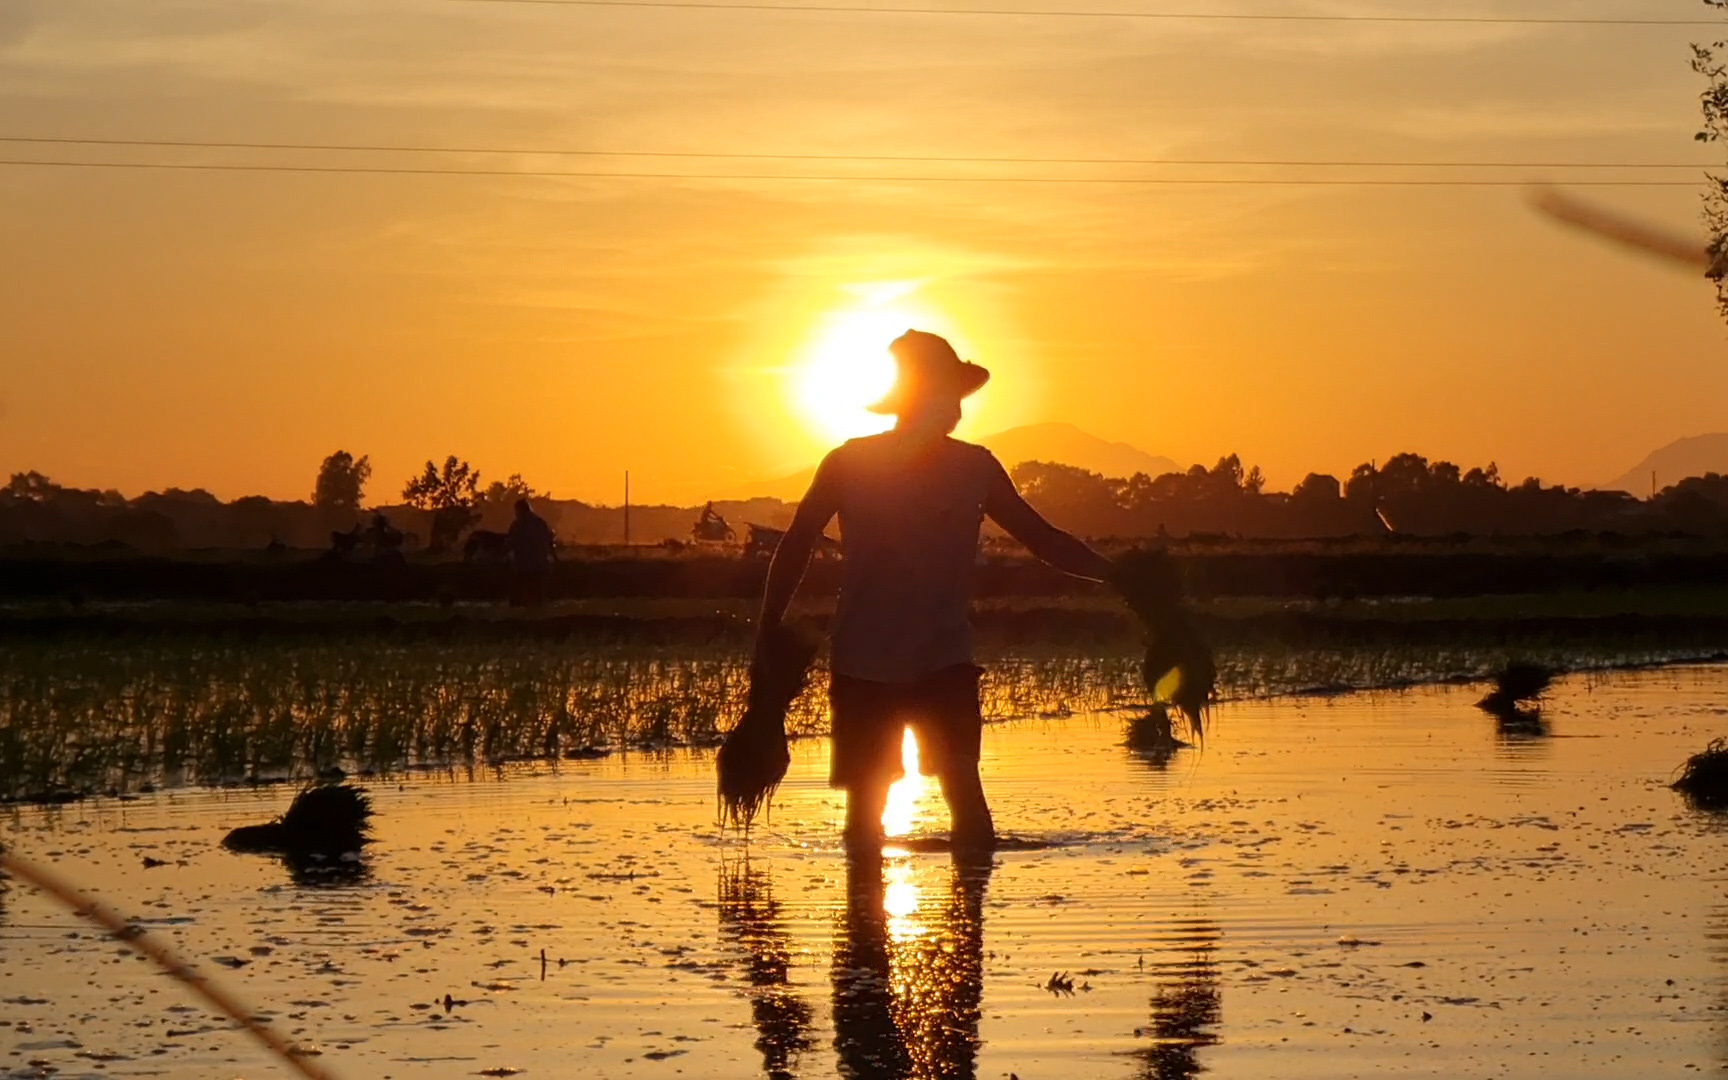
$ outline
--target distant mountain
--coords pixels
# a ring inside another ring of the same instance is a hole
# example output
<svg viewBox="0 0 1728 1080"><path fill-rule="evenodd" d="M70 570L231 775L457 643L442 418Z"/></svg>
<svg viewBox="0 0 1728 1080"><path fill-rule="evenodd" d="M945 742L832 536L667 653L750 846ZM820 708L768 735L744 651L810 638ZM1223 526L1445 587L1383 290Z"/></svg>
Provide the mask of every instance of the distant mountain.
<svg viewBox="0 0 1728 1080"><path fill-rule="evenodd" d="M1152 476L1180 470L1182 466L1167 457L1153 455L1127 443L1107 441L1068 423L1042 423L1013 428L979 440L1009 469L1024 461L1041 461L1065 464L1115 478L1127 477L1142 472Z"/></svg>
<svg viewBox="0 0 1728 1080"><path fill-rule="evenodd" d="M1623 475L1610 482L1600 485L1604 489L1623 490L1645 499L1651 494L1651 476L1654 471L1657 490L1671 486L1688 477L1699 476L1709 472L1728 474L1728 433L1714 433L1680 439L1653 452Z"/></svg>
<svg viewBox="0 0 1728 1080"><path fill-rule="evenodd" d="M1111 477L1126 477L1140 471L1154 476L1183 468L1170 458L1150 454L1127 443L1107 441L1067 423L1051 422L1013 428L979 439L1009 469L1022 462L1035 460L1069 465ZM792 474L727 491L722 497L729 499L768 497L793 502L801 499L814 473L813 465Z"/></svg>

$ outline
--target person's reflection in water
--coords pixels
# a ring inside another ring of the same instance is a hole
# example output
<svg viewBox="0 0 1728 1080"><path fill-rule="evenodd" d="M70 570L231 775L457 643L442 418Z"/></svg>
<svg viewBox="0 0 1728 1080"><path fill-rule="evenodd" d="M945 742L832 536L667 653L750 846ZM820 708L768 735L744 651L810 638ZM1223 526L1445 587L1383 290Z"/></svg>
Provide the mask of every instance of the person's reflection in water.
<svg viewBox="0 0 1728 1080"><path fill-rule="evenodd" d="M922 907L909 879L910 863L888 863L889 882L884 880L885 863L878 854L858 854L848 861L847 907L838 927L833 963L833 1019L840 1076L886 1078L972 1078L975 1074L983 974L983 902L991 867L987 858L956 855L944 901Z"/></svg>
<svg viewBox="0 0 1728 1080"><path fill-rule="evenodd" d="M744 950L747 959L745 973L754 1024L758 1034L755 1045L762 1054L764 1073L772 1080L790 1080L796 1075L792 1068L798 1055L811 1048L812 1008L794 991L789 975L793 954L792 940L782 920L781 905L774 899L769 874L745 861L721 866L719 908L722 929Z"/></svg>
<svg viewBox="0 0 1728 1080"><path fill-rule="evenodd" d="M1152 1044L1134 1052L1141 1062L1141 1080L1188 1080L1204 1071L1196 1051L1219 1042L1217 1029L1222 1017L1220 988L1214 955L1222 928L1208 922L1195 922L1180 928L1181 959L1159 963L1163 976L1151 1000L1152 1014L1151 1024L1135 1034L1152 1038Z"/></svg>

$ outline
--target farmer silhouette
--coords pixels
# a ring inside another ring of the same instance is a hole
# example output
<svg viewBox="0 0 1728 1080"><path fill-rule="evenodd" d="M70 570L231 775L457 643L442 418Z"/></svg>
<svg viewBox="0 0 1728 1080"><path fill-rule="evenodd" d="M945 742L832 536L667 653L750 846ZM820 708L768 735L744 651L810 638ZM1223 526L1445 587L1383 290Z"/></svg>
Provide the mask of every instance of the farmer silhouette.
<svg viewBox="0 0 1728 1080"><path fill-rule="evenodd" d="M550 573L556 545L554 532L547 522L533 510L527 499L521 498L514 503L514 519L506 535L512 570L512 584L510 602L512 606L537 606L542 602L546 580Z"/></svg>
<svg viewBox="0 0 1728 1080"><path fill-rule="evenodd" d="M901 776L902 731L910 725L918 742L923 768L936 775L949 808L955 848L991 848L996 835L978 771L982 721L969 615L974 570L983 519L988 516L1045 563L1076 577L1105 580L1112 564L1078 539L1049 524L1021 498L1003 467L987 449L950 438L962 415L961 401L987 382L988 370L960 359L946 339L911 329L888 346L898 368L895 386L870 410L898 418L891 432L849 441L824 458L770 564L759 627L758 659L787 610L830 518L839 517L843 560L841 596L832 629L831 690L833 745L830 785L847 791L846 842L855 849L879 848L884 838L881 819L890 785Z"/></svg>

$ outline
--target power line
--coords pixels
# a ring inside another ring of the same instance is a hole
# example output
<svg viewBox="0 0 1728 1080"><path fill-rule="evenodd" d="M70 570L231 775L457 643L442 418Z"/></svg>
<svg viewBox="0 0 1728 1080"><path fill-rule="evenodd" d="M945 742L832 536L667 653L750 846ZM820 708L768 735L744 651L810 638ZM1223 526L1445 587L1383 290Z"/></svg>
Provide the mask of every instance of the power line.
<svg viewBox="0 0 1728 1080"><path fill-rule="evenodd" d="M449 0L449 2L585 7L673 9L768 12L807 12L888 15L1011 16L1084 18L1118 18L1170 21L1223 21L1248 22L1426 24L1636 27L1724 27L1723 20L1619 17L1392 15L1294 13L1194 12L1052 9L999 9L931 7L883 7L847 4L720 2L716 0Z"/></svg>
<svg viewBox="0 0 1728 1080"><path fill-rule="evenodd" d="M607 157L668 159L914 163L935 164L1012 164L1237 167L1541 169L1662 170L1714 168L1711 163L1608 162L1596 161L1491 161L1204 158L1143 158L787 153L619 150L534 147L496 148L455 146L226 141L0 135L0 143L158 148L320 152L399 153L473 155Z"/></svg>
<svg viewBox="0 0 1728 1080"><path fill-rule="evenodd" d="M528 170L463 168L147 162L0 159L0 167L30 167L272 173L404 175L702 181L796 181L878 183L975 183L1188 186L1526 187L1531 181L1486 179L1292 178L1187 178L887 175L736 173L694 173ZM1696 181L1662 180L1569 180L1569 186L1608 187L1695 187Z"/></svg>

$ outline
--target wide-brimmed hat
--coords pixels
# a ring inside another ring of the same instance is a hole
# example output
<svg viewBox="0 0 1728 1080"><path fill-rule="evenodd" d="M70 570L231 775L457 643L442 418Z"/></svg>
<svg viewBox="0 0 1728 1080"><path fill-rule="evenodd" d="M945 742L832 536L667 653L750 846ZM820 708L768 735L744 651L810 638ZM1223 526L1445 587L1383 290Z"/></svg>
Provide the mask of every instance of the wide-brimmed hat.
<svg viewBox="0 0 1728 1080"><path fill-rule="evenodd" d="M896 381L885 397L867 407L873 413L898 414L914 401L938 395L959 399L974 393L988 381L990 374L986 368L960 359L948 341L938 335L916 330L908 330L888 346L897 366Z"/></svg>

